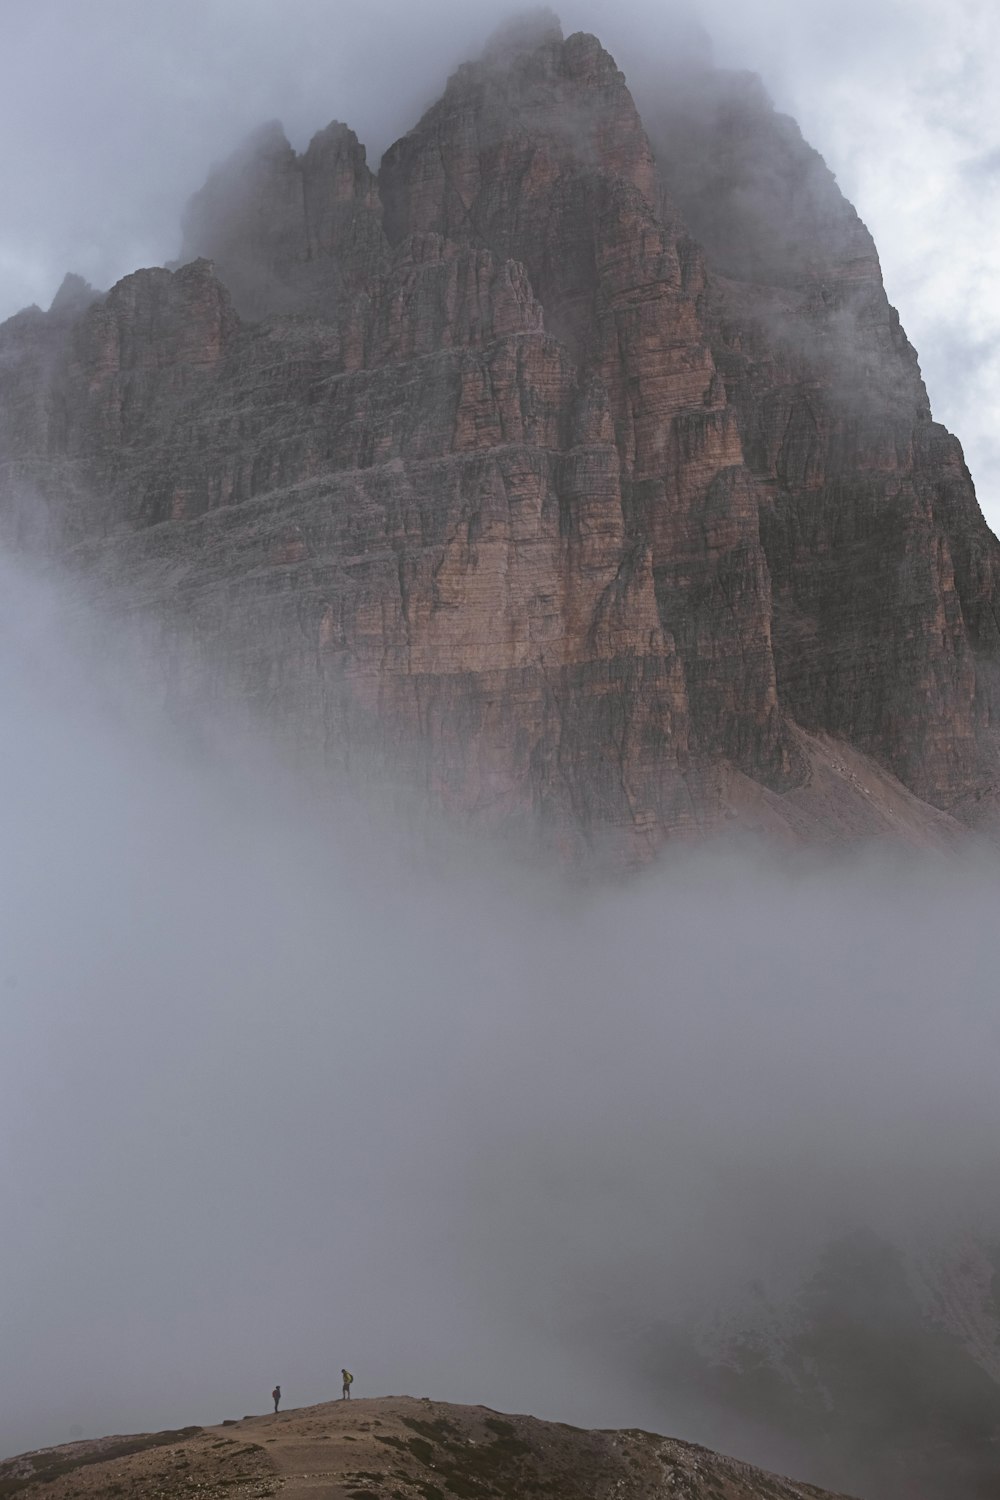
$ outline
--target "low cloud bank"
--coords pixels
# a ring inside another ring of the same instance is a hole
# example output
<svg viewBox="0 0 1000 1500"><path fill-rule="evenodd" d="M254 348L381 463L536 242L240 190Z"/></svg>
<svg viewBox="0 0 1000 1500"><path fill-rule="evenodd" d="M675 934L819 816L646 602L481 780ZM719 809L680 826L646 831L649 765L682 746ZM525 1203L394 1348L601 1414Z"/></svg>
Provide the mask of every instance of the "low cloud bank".
<svg viewBox="0 0 1000 1500"><path fill-rule="evenodd" d="M678 1427L640 1365L610 1364L582 1331L599 1313L640 1327L736 1304L751 1280L782 1296L833 1237L861 1228L928 1245L962 1225L993 1232L991 1173L1000 1118L996 984L1000 869L983 854L958 863L865 857L777 865L752 851L684 854L624 886L582 890L467 850L429 871L373 821L298 803L259 748L229 744L218 726L197 742L162 721L137 679L78 647L80 616L47 587L5 570L0 608L0 774L4 811L0 953L5 1042L0 1055L0 1175L5 1271L1 1292L0 1452L100 1433L217 1420L264 1408L276 1380L291 1407L334 1396L341 1364L356 1371L358 1395L401 1392L522 1409L573 1422Z"/></svg>

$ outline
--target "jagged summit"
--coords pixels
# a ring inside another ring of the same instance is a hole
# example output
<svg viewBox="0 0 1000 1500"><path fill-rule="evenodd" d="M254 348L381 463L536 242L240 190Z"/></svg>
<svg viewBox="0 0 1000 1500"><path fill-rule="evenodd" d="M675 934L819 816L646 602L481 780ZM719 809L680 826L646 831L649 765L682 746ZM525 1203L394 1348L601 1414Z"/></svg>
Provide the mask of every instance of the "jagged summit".
<svg viewBox="0 0 1000 1500"><path fill-rule="evenodd" d="M513 54L534 51L547 43L558 44L565 39L560 17L549 7L541 6L526 10L508 19L498 26L487 42L483 53L484 59L508 61Z"/></svg>
<svg viewBox="0 0 1000 1500"><path fill-rule="evenodd" d="M82 276L69 271L65 276L48 310L52 314L60 317L77 315L82 312L101 295Z"/></svg>
<svg viewBox="0 0 1000 1500"><path fill-rule="evenodd" d="M376 267L380 256L379 229L380 212L373 178L367 166L365 150L350 127L335 121L314 135L306 151L298 156L275 121L245 141L227 162L212 171L203 189L192 199L185 214L182 261L204 253L218 263L240 311L251 318L265 313L333 309L339 294L352 283L344 263L350 251L362 269Z"/></svg>
<svg viewBox="0 0 1000 1500"><path fill-rule="evenodd" d="M739 826L794 840L887 836L936 843L997 826L1000 548L982 520L958 442L932 420L915 355L885 294L874 244L824 164L752 82L695 62L658 89L644 78L641 116L623 73L595 36L563 33L543 12L467 63L374 172L349 125L331 123L298 155L273 122L211 174L185 216L184 258L199 269L135 273L62 327L15 319L4 328L0 434L11 459L2 484L11 515L31 488L80 564L114 581L129 608L167 614L182 579L184 630L211 642L239 702L281 704L280 732L324 764L416 779L434 805L584 856L648 859L666 839ZM178 668L187 693L200 694L197 675Z"/></svg>

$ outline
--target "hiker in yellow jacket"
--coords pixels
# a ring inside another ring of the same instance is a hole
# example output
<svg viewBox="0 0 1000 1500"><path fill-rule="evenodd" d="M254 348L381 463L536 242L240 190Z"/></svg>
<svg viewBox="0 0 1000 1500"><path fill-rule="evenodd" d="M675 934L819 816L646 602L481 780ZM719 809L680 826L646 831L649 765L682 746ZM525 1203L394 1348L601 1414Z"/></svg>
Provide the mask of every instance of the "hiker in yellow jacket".
<svg viewBox="0 0 1000 1500"><path fill-rule="evenodd" d="M342 1399L350 1399L350 1389L354 1378L352 1374L345 1368L342 1372L343 1389L342 1390Z"/></svg>

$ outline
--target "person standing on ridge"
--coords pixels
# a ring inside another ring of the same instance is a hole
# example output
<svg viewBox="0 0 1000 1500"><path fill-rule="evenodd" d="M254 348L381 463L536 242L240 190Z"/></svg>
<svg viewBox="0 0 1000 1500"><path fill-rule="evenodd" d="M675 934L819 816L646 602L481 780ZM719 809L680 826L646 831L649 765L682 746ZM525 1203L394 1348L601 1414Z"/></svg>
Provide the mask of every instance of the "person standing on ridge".
<svg viewBox="0 0 1000 1500"><path fill-rule="evenodd" d="M278 1412L281 1395L281 1390L280 1385L276 1385L272 1392L272 1396L274 1403L274 1413Z"/></svg>
<svg viewBox="0 0 1000 1500"><path fill-rule="evenodd" d="M342 1379L343 1383L342 1394L342 1399L350 1399L350 1388L353 1382L354 1377L345 1367L342 1371Z"/></svg>

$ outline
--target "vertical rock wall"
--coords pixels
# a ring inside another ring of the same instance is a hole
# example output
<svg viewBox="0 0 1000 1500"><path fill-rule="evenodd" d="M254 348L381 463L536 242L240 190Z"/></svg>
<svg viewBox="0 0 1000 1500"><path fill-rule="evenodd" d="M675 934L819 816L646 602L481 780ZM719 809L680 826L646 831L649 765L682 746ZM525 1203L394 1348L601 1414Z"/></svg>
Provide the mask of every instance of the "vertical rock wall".
<svg viewBox="0 0 1000 1500"><path fill-rule="evenodd" d="M821 162L751 81L726 74L662 81L641 119L621 73L597 40L543 22L502 34L479 61L461 67L423 119L387 152L376 178L349 127L333 123L298 156L272 124L212 174L187 211L183 268L140 270L94 302L73 288L49 314L26 312L0 330L0 414L7 532L25 538L34 518L130 608L179 624L219 665L229 698L261 709L288 739L342 765L366 759L413 774L437 803L491 822L537 830L567 850L609 843L625 857L645 857L670 833L712 830L732 816L810 836L894 831L937 836L953 815L988 821L996 780L998 546L981 519L957 443L932 421L913 352L885 298L872 241ZM205 691L185 667L180 695Z"/></svg>

